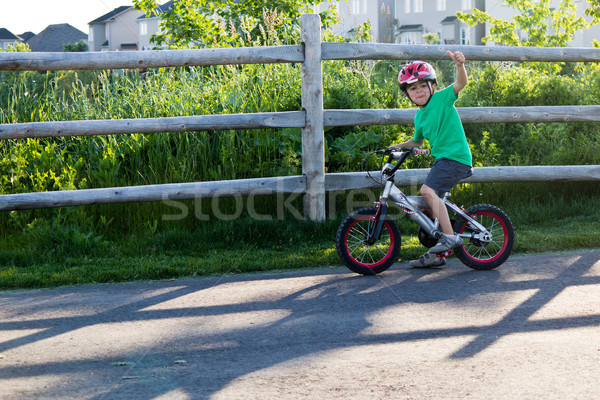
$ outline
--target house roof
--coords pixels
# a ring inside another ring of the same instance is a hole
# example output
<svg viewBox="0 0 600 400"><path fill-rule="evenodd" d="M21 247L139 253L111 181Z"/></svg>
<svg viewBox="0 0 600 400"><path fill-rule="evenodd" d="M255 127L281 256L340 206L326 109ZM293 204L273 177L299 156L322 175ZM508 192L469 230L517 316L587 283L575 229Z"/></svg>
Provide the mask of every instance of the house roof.
<svg viewBox="0 0 600 400"><path fill-rule="evenodd" d="M422 31L423 29L423 25L421 24L415 24L413 25L403 25L398 28L400 32L401 31Z"/></svg>
<svg viewBox="0 0 600 400"><path fill-rule="evenodd" d="M32 38L32 37L36 36L33 32L29 31L23 33L18 35L21 39L25 42Z"/></svg>
<svg viewBox="0 0 600 400"><path fill-rule="evenodd" d="M77 43L81 41L87 41L87 34L84 33L70 25L65 23L63 24L50 25L37 35L33 37L26 42L33 52L63 52L63 44L70 43Z"/></svg>
<svg viewBox="0 0 600 400"><path fill-rule="evenodd" d="M150 18L155 18L159 16L162 13L172 8L177 0L171 0L164 4L159 6L154 9L150 16L143 15L137 19L140 20Z"/></svg>
<svg viewBox="0 0 600 400"><path fill-rule="evenodd" d="M453 23L457 21L457 17L455 16L447 16L443 21L442 19L441 24L446 24Z"/></svg>
<svg viewBox="0 0 600 400"><path fill-rule="evenodd" d="M134 7L131 6L121 6L117 8L116 8L108 13L88 23L91 24L102 23L106 23L120 14Z"/></svg>
<svg viewBox="0 0 600 400"><path fill-rule="evenodd" d="M18 37L11 32L5 28L0 28L0 40L14 40L18 41L19 39Z"/></svg>

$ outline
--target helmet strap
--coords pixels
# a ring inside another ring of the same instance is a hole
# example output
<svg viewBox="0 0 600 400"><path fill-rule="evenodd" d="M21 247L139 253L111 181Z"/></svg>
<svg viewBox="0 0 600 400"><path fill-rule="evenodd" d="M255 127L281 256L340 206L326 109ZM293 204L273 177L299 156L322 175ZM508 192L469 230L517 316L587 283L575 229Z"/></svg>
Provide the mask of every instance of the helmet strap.
<svg viewBox="0 0 600 400"><path fill-rule="evenodd" d="M405 94L413 104L419 106L419 107L423 107L427 106L433 95L434 91L432 83L432 81L430 80L425 81L427 82L430 92L430 96L427 102L422 106L417 105L412 99L408 93L408 91L403 92L405 93Z"/></svg>
<svg viewBox="0 0 600 400"><path fill-rule="evenodd" d="M434 92L433 86L431 80L427 80L428 85L430 92L430 96L427 102L423 107L427 106L429 102L430 102Z"/></svg>

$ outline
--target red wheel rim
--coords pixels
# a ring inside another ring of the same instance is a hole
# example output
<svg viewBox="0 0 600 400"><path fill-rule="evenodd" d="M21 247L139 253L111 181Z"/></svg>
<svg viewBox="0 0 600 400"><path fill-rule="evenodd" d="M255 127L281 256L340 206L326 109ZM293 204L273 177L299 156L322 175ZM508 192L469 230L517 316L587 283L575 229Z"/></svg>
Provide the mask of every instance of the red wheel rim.
<svg viewBox="0 0 600 400"><path fill-rule="evenodd" d="M496 233L502 232L503 241L500 243L493 240L484 246L478 246L471 244L464 243L461 247L465 254L471 259L480 263L490 263L495 261L503 255L508 245L509 238L508 235L508 228L505 222L494 214L489 212L482 212L472 215L478 219L489 217L494 220L491 227L484 225L492 234L493 238L497 237ZM489 255L489 258L479 258L471 254L467 247L480 249L476 253ZM488 246L494 246L499 249L493 255L487 250ZM463 234L468 222L466 220L459 232Z"/></svg>
<svg viewBox="0 0 600 400"><path fill-rule="evenodd" d="M356 228L357 223L371 218L371 215L366 215L354 221L351 226L347 229L344 242L346 248L346 252L353 262L362 267L367 268L374 268L385 263L390 258L392 254L395 242L395 237L388 223L384 221L382 233L382 237L386 231L390 241L389 246L386 252L378 251L378 253L384 254L382 258L375 261L371 255L370 250L374 247L366 245L362 241L364 238L363 234L366 234L366 229L362 229ZM362 245L367 246L367 248L356 257L354 253ZM373 262L369 263L365 262L365 258L370 258ZM354 244L352 251L349 246L349 245L349 241Z"/></svg>

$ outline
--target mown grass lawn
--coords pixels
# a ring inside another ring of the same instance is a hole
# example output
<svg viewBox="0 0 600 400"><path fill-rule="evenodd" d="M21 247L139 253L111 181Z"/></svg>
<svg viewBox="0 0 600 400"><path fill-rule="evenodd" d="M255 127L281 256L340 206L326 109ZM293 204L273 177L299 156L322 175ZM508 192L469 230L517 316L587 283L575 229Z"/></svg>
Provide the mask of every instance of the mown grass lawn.
<svg viewBox="0 0 600 400"><path fill-rule="evenodd" d="M64 285L150 280L282 270L338 266L343 269L335 250L335 235L339 220L316 223L300 221L258 221L241 220L220 223L211 228L190 232L176 230L139 236L84 241L75 243L72 239L56 237L50 242L27 242L26 237L3 242L0 257L0 289L11 289L52 287ZM527 219L515 221L516 239L514 254L519 254L594 248L600 248L600 216L587 215L561 218L547 218L542 222L530 223ZM427 251L416 238L416 226L404 218L399 221L403 238L399 261L407 261Z"/></svg>

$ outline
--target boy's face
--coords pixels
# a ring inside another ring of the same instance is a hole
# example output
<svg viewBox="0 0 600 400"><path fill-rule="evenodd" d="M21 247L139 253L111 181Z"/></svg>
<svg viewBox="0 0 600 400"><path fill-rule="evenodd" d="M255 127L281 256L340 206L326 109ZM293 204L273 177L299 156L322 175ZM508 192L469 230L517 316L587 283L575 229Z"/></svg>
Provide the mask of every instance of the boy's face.
<svg viewBox="0 0 600 400"><path fill-rule="evenodd" d="M434 89L435 89L435 85L432 85L432 89L427 81L417 81L407 86L406 93L410 100L414 102L418 106L422 107L426 105L431 97Z"/></svg>

